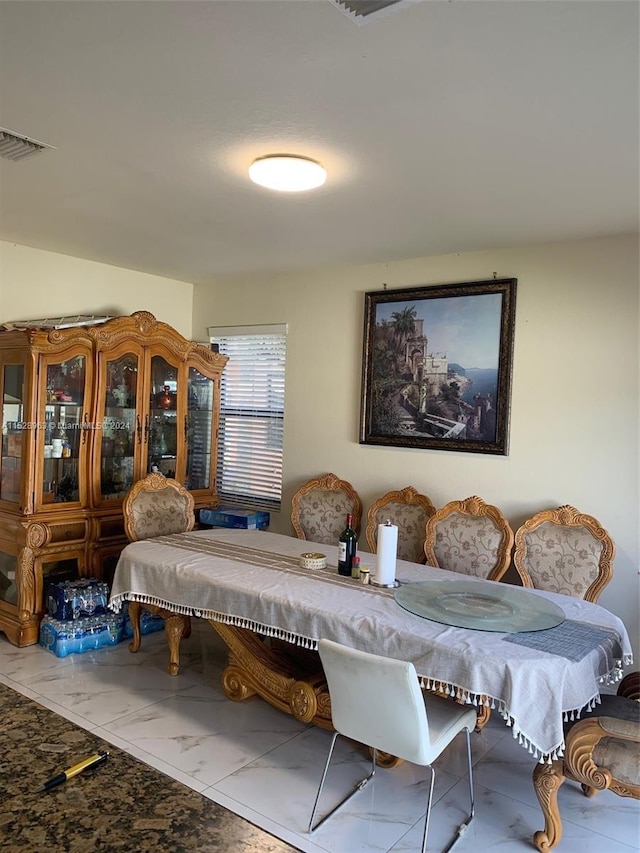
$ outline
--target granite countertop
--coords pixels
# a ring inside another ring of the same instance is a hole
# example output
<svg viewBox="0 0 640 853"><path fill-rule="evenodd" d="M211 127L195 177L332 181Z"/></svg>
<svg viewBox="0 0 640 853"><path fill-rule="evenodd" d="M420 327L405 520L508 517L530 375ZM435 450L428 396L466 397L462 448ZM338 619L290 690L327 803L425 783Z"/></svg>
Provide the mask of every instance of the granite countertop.
<svg viewBox="0 0 640 853"><path fill-rule="evenodd" d="M0 832L3 853L134 853L157 853L164 850L173 853L290 853L296 849L272 836L210 800L6 686L0 684ZM43 782L94 753L106 750L110 753L107 761L93 769L89 769L47 792L33 793Z"/></svg>

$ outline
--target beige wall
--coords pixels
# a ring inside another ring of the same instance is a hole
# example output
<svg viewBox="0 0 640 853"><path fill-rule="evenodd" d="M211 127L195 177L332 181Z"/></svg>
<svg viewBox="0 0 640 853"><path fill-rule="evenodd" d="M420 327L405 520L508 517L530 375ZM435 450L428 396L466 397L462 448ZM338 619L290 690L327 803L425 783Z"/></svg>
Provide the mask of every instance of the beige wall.
<svg viewBox="0 0 640 853"><path fill-rule="evenodd" d="M304 273L232 279L194 288L194 337L205 341L207 325L289 323L287 360L283 507L288 508L293 491L305 480L329 470L350 481L361 494L365 509L385 490L411 485L428 494L437 506L475 493L501 508L515 528L536 511L569 503L598 518L613 536L617 547L614 578L599 601L622 617L632 635L638 660L639 475L639 278L637 237L632 236L504 250L469 253ZM358 444L364 292L368 290L479 280L491 278L495 270L497 276L518 278L510 444L508 457L426 450L388 448ZM272 531L292 533L286 510L272 517Z"/></svg>
<svg viewBox="0 0 640 853"><path fill-rule="evenodd" d="M186 337L191 335L193 285L121 268L0 241L0 323L12 320L24 320L84 313L95 314L126 315L138 310L149 310L157 319L170 324Z"/></svg>

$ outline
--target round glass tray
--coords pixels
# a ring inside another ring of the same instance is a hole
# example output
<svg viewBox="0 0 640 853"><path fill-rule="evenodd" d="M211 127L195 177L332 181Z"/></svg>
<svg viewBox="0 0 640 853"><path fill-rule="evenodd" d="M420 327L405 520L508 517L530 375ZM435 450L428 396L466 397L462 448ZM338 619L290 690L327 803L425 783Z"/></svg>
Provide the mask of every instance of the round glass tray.
<svg viewBox="0 0 640 853"><path fill-rule="evenodd" d="M498 584L468 580L428 580L402 585L396 590L394 596L398 604L406 610L416 615L442 624L478 630L511 633L545 630L560 624L566 617L558 605L525 589L505 584Z"/></svg>

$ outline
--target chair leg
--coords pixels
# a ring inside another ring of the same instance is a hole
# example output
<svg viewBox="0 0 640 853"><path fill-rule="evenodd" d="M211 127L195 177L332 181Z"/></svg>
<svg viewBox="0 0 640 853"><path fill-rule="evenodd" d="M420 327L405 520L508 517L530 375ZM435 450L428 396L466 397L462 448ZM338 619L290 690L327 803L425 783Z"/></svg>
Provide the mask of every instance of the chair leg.
<svg viewBox="0 0 640 853"><path fill-rule="evenodd" d="M370 774L358 782L351 792L346 796L323 817L314 825L313 823L317 808L325 781L337 738L339 734L336 730L333 735L328 755L318 790L316 796L308 827L308 832L311 833L317 829L340 808L345 804L369 782L375 774L376 768L376 763L375 750L371 750L372 765Z"/></svg>
<svg viewBox="0 0 640 853"><path fill-rule="evenodd" d="M435 771L431 765L427 765L430 774L429 791L428 789L427 805L422 846L422 853L426 853L427 847L427 840L429 825L433 792L435 780Z"/></svg>
<svg viewBox="0 0 640 853"><path fill-rule="evenodd" d="M473 777L472 760L469 729L465 729L468 770L468 777L470 808L467 818L460 824L455 833L442 853L448 853L459 839L465 832L474 816L475 808L474 800ZM426 848L429 819L429 810L428 810L425 823L425 832L423 840L423 844L422 853L426 853ZM428 804L428 809L430 809L435 773L432 768L431 783Z"/></svg>

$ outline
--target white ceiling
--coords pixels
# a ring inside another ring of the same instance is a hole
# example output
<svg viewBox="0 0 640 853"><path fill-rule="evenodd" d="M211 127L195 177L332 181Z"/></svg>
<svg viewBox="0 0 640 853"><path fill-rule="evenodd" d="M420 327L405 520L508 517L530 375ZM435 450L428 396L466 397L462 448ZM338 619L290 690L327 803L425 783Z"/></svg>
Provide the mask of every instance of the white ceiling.
<svg viewBox="0 0 640 853"><path fill-rule="evenodd" d="M328 0L239 0L206 2L1 0L0 5L0 125L57 148L20 162L0 161L0 239L192 282L205 282L220 275L387 261L435 254L631 232L638 229L639 3L626 0L497 0L423 0L357 26ZM252 159L267 153L300 153L321 160L330 173L325 187L307 194L277 194L251 184L245 173Z"/></svg>

